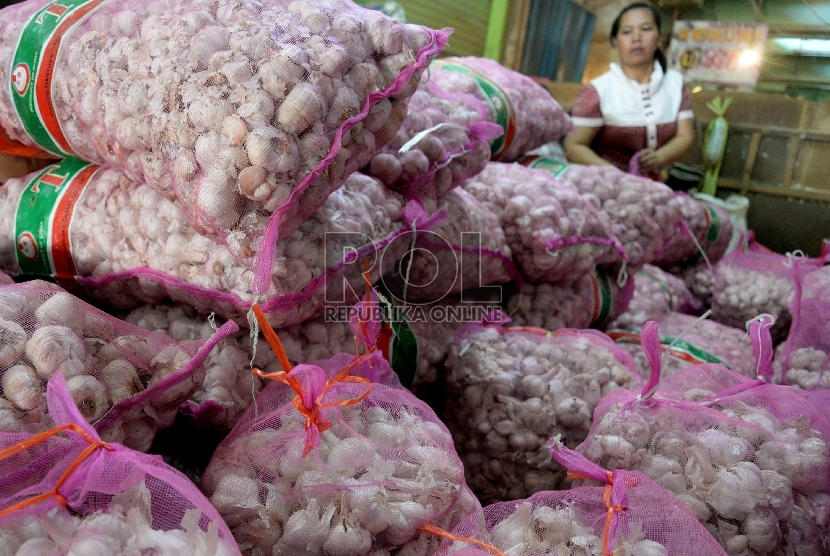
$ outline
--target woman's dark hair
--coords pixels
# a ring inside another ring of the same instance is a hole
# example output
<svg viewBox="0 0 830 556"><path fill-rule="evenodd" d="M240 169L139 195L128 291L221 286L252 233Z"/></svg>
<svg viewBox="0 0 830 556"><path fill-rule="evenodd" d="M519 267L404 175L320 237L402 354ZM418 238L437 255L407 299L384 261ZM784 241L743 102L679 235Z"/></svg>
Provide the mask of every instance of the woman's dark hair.
<svg viewBox="0 0 830 556"><path fill-rule="evenodd" d="M613 21L610 32L610 39L612 46L614 40L618 35L622 17L628 12L634 9L646 9L650 11L659 34L661 31L661 14L658 8L653 4L646 2L635 2L624 7ZM660 64L664 72L667 70L667 59L659 45L655 53L655 58Z"/></svg>

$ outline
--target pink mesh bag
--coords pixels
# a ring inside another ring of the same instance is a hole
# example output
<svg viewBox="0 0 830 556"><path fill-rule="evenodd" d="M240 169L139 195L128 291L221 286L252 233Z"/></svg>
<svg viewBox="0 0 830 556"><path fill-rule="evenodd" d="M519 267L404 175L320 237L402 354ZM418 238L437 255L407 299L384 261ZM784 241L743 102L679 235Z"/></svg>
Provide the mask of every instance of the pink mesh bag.
<svg viewBox="0 0 830 556"><path fill-rule="evenodd" d="M474 95L462 92L447 92L430 80L430 72L422 74L420 86L410 98L406 118L392 141L375 154L370 163L363 171L379 179L390 188L410 190L433 200L439 199L463 181L481 171L490 159L490 142L503 134L502 126L488 121L485 103Z"/></svg>
<svg viewBox="0 0 830 556"><path fill-rule="evenodd" d="M105 442L77 410L62 375L56 374L48 381L47 396L50 414L55 418L56 428L37 435L26 433L0 433L0 547L5 555L88 554L146 554L196 556L240 556L240 551L228 528L213 506L187 477L163 462L161 458L136 452L119 444Z"/></svg>
<svg viewBox="0 0 830 556"><path fill-rule="evenodd" d="M483 315L500 311L500 306L495 302L466 299L462 296L454 296L411 311L412 317L408 324L417 342L418 353L417 362L413 381L409 388L418 398L426 402L442 417L444 412L446 378L445 363L456 330L467 323L479 321Z"/></svg>
<svg viewBox="0 0 830 556"><path fill-rule="evenodd" d="M668 268L694 265L705 257L713 265L724 256L732 238L733 226L729 213L725 209L698 199L684 192L674 192L682 215L675 234L653 262L661 267Z"/></svg>
<svg viewBox="0 0 830 556"><path fill-rule="evenodd" d="M220 341L205 362L205 380L179 410L220 430L230 430L261 391L263 380L250 372L254 367L266 372L274 372L281 368L276 356L262 337L258 336L254 345L248 329L234 333ZM288 360L295 364L330 358L339 353L355 354L358 346L344 310L278 329ZM125 314L122 319L146 329L167 334L177 341L182 342L205 337L212 333L214 322L187 305L167 303L155 305L145 305Z"/></svg>
<svg viewBox="0 0 830 556"><path fill-rule="evenodd" d="M81 283L96 300L123 310L170 300L193 306L205 314L212 312L247 327L247 313L254 300L253 271L237 262L227 248L196 233L182 212L150 187L133 183L121 172L67 159L38 173L10 181L0 191L0 212L9 217L0 219L0 267L13 275L52 276ZM428 218L417 199L408 203L401 195L387 190L379 180L354 172L297 231L274 245L276 255L265 296L258 298L274 327L294 324L321 313L325 305L350 305L357 301L351 286L362 283L362 258L369 258L373 280L388 272L410 247L410 236L415 230L429 229L442 215ZM54 179L62 180L60 188L49 187Z"/></svg>
<svg viewBox="0 0 830 556"><path fill-rule="evenodd" d="M266 376L276 380L267 386L215 452L202 477L201 488L219 511L245 554L364 554L379 550L394 550L409 554L432 554L440 539L419 530L428 523L448 530L481 506L464 483L462 466L447 430L427 405L399 386L379 350L373 349L358 357L343 354L326 361L300 365ZM279 343L266 327L266 336L280 357Z"/></svg>
<svg viewBox="0 0 830 556"><path fill-rule="evenodd" d="M121 170L135 182L146 183L177 205L197 232L227 246L232 254L256 271L255 294L266 294L275 258L274 245L299 227L352 172L365 165L379 148L391 140L406 116L408 99L418 87L421 73L446 44L448 32L397 22L378 11L365 9L347 0L315 2L280 0L222 5L202 0L156 0L136 6L122 0L74 2L70 9L53 1L33 0L2 10L0 25L5 30L0 47L0 81L13 85L0 91L0 123L11 140L62 156L72 156ZM43 47L51 55L38 58Z"/></svg>
<svg viewBox="0 0 830 556"><path fill-rule="evenodd" d="M525 284L515 289L506 299L506 311L514 325L537 327L552 331L562 328L604 328L608 322L615 319L626 310L634 294L635 283L632 276L627 277L624 286L620 287L618 279L599 268L595 268L592 272L572 282Z"/></svg>
<svg viewBox="0 0 830 556"><path fill-rule="evenodd" d="M106 441L121 443L140 452L148 450L157 431L172 424L179 408L205 379L205 360L219 341L240 328L230 321L208 336L192 341L179 343L163 333L150 332L111 316L91 306L57 286L43 281L33 281L0 287L0 325L2 336L0 351L0 383L3 393L0 411L0 430L15 432L39 432L51 427L55 417L48 414L44 388L48 378L60 374L66 378L70 395L85 418Z"/></svg>
<svg viewBox="0 0 830 556"><path fill-rule="evenodd" d="M483 171L465 182L462 187L499 217L516 265L528 281L549 283L573 281L591 272L597 265L619 263L625 259L625 251L613 232L608 216L599 211L577 192L545 171L533 169L515 163L489 162Z"/></svg>
<svg viewBox="0 0 830 556"><path fill-rule="evenodd" d="M510 69L490 58L467 56L463 57L444 57L432 61L429 67L429 80L447 92L472 94L486 105L488 120L502 127L504 134L493 139L490 144L493 160L508 162L514 161L525 153L550 142L558 141L572 129L571 118L555 98L542 86L527 76Z"/></svg>
<svg viewBox="0 0 830 556"><path fill-rule="evenodd" d="M658 323L660 331L659 339L664 356L662 362L662 376L668 376L687 366L705 363L718 363L741 375L752 379L757 378L757 361L753 345L746 331L678 312L670 312L651 320ZM605 332L631 354L637 365L638 372L643 376L650 375L650 364L641 347L641 336L642 326L635 325L628 328L609 328ZM772 319L764 321L771 325Z"/></svg>
<svg viewBox="0 0 830 556"><path fill-rule="evenodd" d="M810 392L744 377L716 364L693 365L660 380L660 355L656 323L648 322L643 332L643 348L652 363L652 376L641 391L619 390L604 398L597 407L592 432L576 450L604 468L640 470L686 503L729 554L827 554L830 529L830 462L827 446L829 425L826 410L812 402ZM773 356L768 321L753 321L749 334L758 351L759 375L767 373Z"/></svg>
<svg viewBox="0 0 830 556"><path fill-rule="evenodd" d="M445 421L452 434L464 464L468 483L483 503L521 498L538 491L554 489L564 477L564 470L551 461L543 443L552 435L561 434L567 446L575 446L584 439L591 425L591 416L594 408L603 396L622 386L631 386L640 383L630 356L603 333L593 330L562 329L552 332L536 328L512 327L488 319L483 322L466 324L457 330L446 361Z"/></svg>
<svg viewBox="0 0 830 556"><path fill-rule="evenodd" d="M595 166L571 164L560 175L561 180L577 189L590 203L609 217L612 224L612 234L623 244L629 266L634 270L654 260L673 236L682 216L679 206L671 189L662 183L627 173L613 166Z"/></svg>
<svg viewBox="0 0 830 556"><path fill-rule="evenodd" d="M683 279L656 266L647 263L631 277L633 284L633 293L625 311L608 323L608 329L623 329L641 326L648 320L657 320L661 317L672 312L687 313L700 313L701 307L689 290Z"/></svg>
<svg viewBox="0 0 830 556"><path fill-rule="evenodd" d="M672 273L682 279L692 295L696 305L702 308L710 308L715 278L715 268L704 260L685 268L673 269Z"/></svg>
<svg viewBox="0 0 830 556"><path fill-rule="evenodd" d="M704 527L699 524L694 513L672 494L639 471L618 470L608 471L570 450L554 439L550 442L551 456L573 476L588 480L588 485L561 491L540 491L525 499L501 502L484 507L483 514L473 514L456 527L436 552L436 556L502 556L520 554L546 556L572 555L623 556L718 556L727 554Z"/></svg>
<svg viewBox="0 0 830 556"><path fill-rule="evenodd" d="M830 266L824 266L813 270L804 275L803 279L796 282L794 293L788 308L792 318L792 323L786 340L777 347L773 361L774 377L767 377L770 381L807 389L819 389L830 388L830 301L827 296L830 291Z"/></svg>
<svg viewBox="0 0 830 556"><path fill-rule="evenodd" d="M389 289L400 293L400 297L410 300L439 300L449 295L458 294L464 290L511 282L522 283L523 279L513 262L511 250L498 217L482 203L465 190L458 188L445 195L439 202L440 210L446 211L446 216L430 230L417 233L411 250L399 262L395 271L382 278Z"/></svg>
<svg viewBox="0 0 830 556"><path fill-rule="evenodd" d="M821 260L800 256L796 253L783 255L770 250L753 240L745 251L737 250L729 253L716 265L711 304L713 320L741 329L746 322L762 314L770 314L778 317L771 331L775 345L786 339L791 323L791 315L787 307L797 283L807 272L821 266Z"/></svg>

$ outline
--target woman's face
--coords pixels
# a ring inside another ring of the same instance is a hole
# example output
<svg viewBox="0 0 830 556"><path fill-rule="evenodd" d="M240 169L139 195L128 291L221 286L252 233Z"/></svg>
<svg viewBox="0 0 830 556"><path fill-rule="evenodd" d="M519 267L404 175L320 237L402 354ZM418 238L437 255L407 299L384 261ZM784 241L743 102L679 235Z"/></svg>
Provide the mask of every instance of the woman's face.
<svg viewBox="0 0 830 556"><path fill-rule="evenodd" d="M619 54L622 66L653 66L655 53L659 45L660 32L656 25L651 11L645 8L635 8L625 13L622 17L618 33L614 41L615 46Z"/></svg>

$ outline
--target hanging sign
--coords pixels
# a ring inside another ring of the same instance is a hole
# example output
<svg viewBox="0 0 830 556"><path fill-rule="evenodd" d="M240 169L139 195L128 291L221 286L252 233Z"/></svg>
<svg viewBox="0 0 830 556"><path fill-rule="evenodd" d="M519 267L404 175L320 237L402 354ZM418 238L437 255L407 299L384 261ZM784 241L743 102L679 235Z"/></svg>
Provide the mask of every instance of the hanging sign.
<svg viewBox="0 0 830 556"><path fill-rule="evenodd" d="M682 72L687 82L710 83L739 86L755 86L758 80L760 65L768 35L768 25L703 21L676 21L673 26L668 55L669 67Z"/></svg>

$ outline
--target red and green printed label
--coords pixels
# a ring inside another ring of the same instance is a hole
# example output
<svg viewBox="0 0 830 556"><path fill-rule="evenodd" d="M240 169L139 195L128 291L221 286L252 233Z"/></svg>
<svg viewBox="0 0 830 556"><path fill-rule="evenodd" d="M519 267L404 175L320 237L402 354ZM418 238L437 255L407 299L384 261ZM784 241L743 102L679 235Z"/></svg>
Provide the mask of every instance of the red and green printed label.
<svg viewBox="0 0 830 556"><path fill-rule="evenodd" d="M490 142L492 159L496 160L509 146L512 142L516 132L515 112L509 99L497 85L475 70L459 62L438 59L430 63L432 67L469 76L474 79L485 96L495 115L495 123L502 126L504 133Z"/></svg>
<svg viewBox="0 0 830 556"><path fill-rule="evenodd" d="M64 35L105 0L60 0L48 4L33 15L22 31L11 63L10 74L11 95L18 114L29 136L45 150L60 156L73 154L58 119L51 93L54 73Z"/></svg>
<svg viewBox="0 0 830 556"><path fill-rule="evenodd" d="M90 179L100 167L75 159L66 159L45 169L29 183L21 195L16 215L15 226L18 265L23 275L73 279L77 274L70 248L69 228L76 203Z"/></svg>
<svg viewBox="0 0 830 556"><path fill-rule="evenodd" d="M703 350L684 340L666 336L659 336L662 352L669 350L669 355L687 362L693 365L697 364L714 363L720 364L728 368L731 368L721 358L707 351ZM632 343L641 344L641 330L637 329L630 330L611 330L607 332L608 336L618 343Z"/></svg>
<svg viewBox="0 0 830 556"><path fill-rule="evenodd" d="M520 163L530 168L538 169L546 171L559 180L571 166L570 164L553 159L536 155L528 155L519 160Z"/></svg>
<svg viewBox="0 0 830 556"><path fill-rule="evenodd" d="M602 272L594 271L590 276L592 281L594 305L591 322L592 325L600 324L608 318L612 310L614 302L614 296L608 276Z"/></svg>

